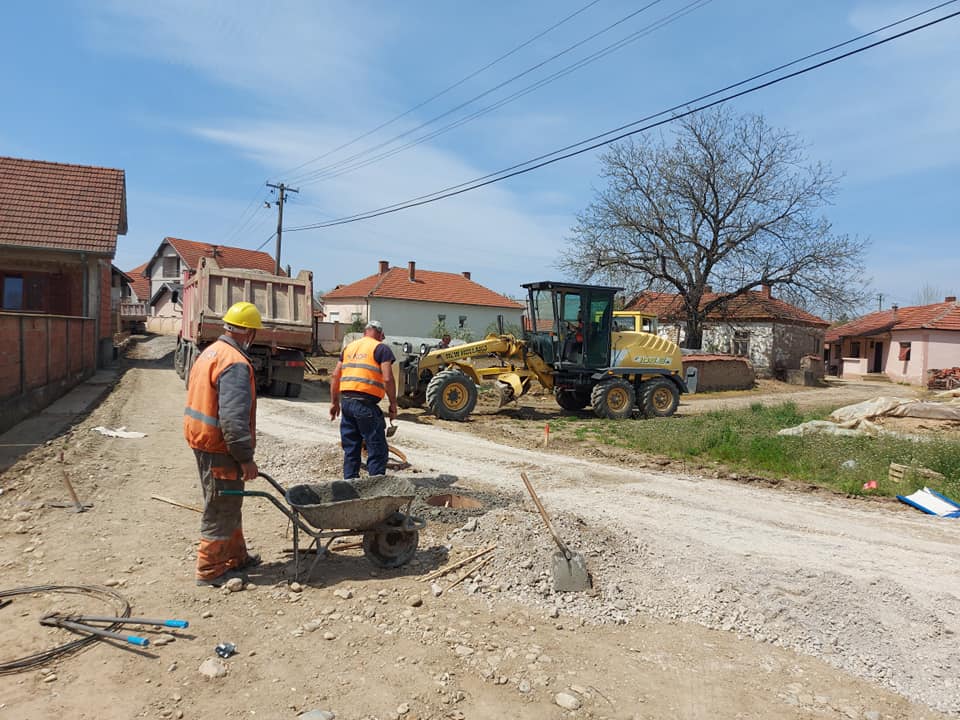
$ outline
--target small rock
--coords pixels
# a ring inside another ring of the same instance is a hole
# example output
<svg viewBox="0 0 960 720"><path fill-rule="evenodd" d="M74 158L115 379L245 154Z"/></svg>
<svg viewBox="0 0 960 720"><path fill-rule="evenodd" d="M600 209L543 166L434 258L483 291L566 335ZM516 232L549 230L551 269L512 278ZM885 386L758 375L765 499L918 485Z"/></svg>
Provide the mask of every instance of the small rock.
<svg viewBox="0 0 960 720"><path fill-rule="evenodd" d="M549 617L555 619L559 617L559 609L556 607L552 607L554 608L551 608L548 614Z"/></svg>
<svg viewBox="0 0 960 720"><path fill-rule="evenodd" d="M297 716L299 720L333 720L336 716L334 712L326 710L321 710L315 709L301 714Z"/></svg>
<svg viewBox="0 0 960 720"><path fill-rule="evenodd" d="M118 585L120 581L115 578L108 578L103 584L107 587L114 587Z"/></svg>
<svg viewBox="0 0 960 720"><path fill-rule="evenodd" d="M566 692L561 692L556 694L554 700L557 705L565 709L573 711L580 708L581 704L578 698Z"/></svg>
<svg viewBox="0 0 960 720"><path fill-rule="evenodd" d="M178 709L178 711L177 709L174 716L178 720L182 719L184 714L183 711Z"/></svg>
<svg viewBox="0 0 960 720"><path fill-rule="evenodd" d="M474 650L467 646L460 644L455 646L454 650L455 654L461 657L466 657L474 654Z"/></svg>
<svg viewBox="0 0 960 720"><path fill-rule="evenodd" d="M336 635L333 633L328 631L324 633L323 638L326 640L332 640L336 639Z"/></svg>
<svg viewBox="0 0 960 720"><path fill-rule="evenodd" d="M478 522L477 518L470 518L460 529L461 531L466 532L475 532L478 528Z"/></svg>
<svg viewBox="0 0 960 720"><path fill-rule="evenodd" d="M881 714L879 711L872 710L864 712L864 716L865 720L881 720Z"/></svg>
<svg viewBox="0 0 960 720"><path fill-rule="evenodd" d="M291 592L298 593L302 592L303 587L300 583L296 582L292 582L289 587ZM318 711L321 712L328 712L326 711Z"/></svg>
<svg viewBox="0 0 960 720"><path fill-rule="evenodd" d="M20 511L15 514L12 519L16 522L26 522L30 520L30 514L24 511Z"/></svg>
<svg viewBox="0 0 960 720"><path fill-rule="evenodd" d="M519 692L525 694L530 692L531 688L530 682L523 678L518 684L518 688Z"/></svg>
<svg viewBox="0 0 960 720"><path fill-rule="evenodd" d="M243 578L235 577L230 579L225 583L224 588L228 591L232 593L238 592L244 590L244 583Z"/></svg>
<svg viewBox="0 0 960 720"><path fill-rule="evenodd" d="M211 657L205 660L201 665L198 670L200 674L209 679L216 679L225 676L227 672L226 665L219 658Z"/></svg>
<svg viewBox="0 0 960 720"><path fill-rule="evenodd" d="M201 617L203 619L207 619L213 617L213 612L209 610L202 612Z"/></svg>
<svg viewBox="0 0 960 720"><path fill-rule="evenodd" d="M309 632L313 632L317 630L322 626L322 622L315 619L303 625L303 630Z"/></svg>
<svg viewBox="0 0 960 720"><path fill-rule="evenodd" d="M339 588L333 592L334 596L344 600L348 600L353 598L353 594L351 590L346 588Z"/></svg>
<svg viewBox="0 0 960 720"><path fill-rule="evenodd" d="M57 675L53 673L47 675L43 678L42 682L46 683L50 683L56 681L57 679Z"/></svg>
<svg viewBox="0 0 960 720"><path fill-rule="evenodd" d="M173 642L177 639L173 635L167 634L162 634L155 638L156 639L151 639L151 644L157 646L162 646Z"/></svg>
<svg viewBox="0 0 960 720"><path fill-rule="evenodd" d="M423 600L421 596L417 595L411 595L408 599L409 605L413 607L421 607L423 604Z"/></svg>
<svg viewBox="0 0 960 720"><path fill-rule="evenodd" d="M434 597L438 597L442 595L444 589L440 585L434 582L435 583L431 583L431 591Z"/></svg>
<svg viewBox="0 0 960 720"><path fill-rule="evenodd" d="M173 662L168 666L167 670L168 672L172 672L176 671L177 667L177 663Z"/></svg>
<svg viewBox="0 0 960 720"><path fill-rule="evenodd" d="M402 716L408 714L410 711L410 707L408 703L403 703L398 706L396 711L397 715Z"/></svg>

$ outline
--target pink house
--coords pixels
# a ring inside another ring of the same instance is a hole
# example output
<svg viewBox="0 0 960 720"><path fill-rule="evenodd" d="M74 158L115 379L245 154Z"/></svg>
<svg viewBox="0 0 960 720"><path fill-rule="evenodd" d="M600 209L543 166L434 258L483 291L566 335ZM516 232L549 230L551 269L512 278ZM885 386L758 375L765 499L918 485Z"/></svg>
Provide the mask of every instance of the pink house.
<svg viewBox="0 0 960 720"><path fill-rule="evenodd" d="M900 308L896 306L829 329L825 338L825 357L830 374L852 377L881 374L893 381L925 386L929 371L960 366L960 307L955 296L949 296L941 303Z"/></svg>

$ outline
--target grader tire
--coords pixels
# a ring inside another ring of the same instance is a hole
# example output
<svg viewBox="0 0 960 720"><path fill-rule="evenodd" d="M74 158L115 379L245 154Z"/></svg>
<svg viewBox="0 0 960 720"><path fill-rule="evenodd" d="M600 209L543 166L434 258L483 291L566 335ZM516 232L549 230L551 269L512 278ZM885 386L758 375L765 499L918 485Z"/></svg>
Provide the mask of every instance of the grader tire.
<svg viewBox="0 0 960 720"><path fill-rule="evenodd" d="M591 403L596 416L605 419L625 419L631 417L636 405L636 396L634 386L628 381L619 377L612 377L598 383L591 391Z"/></svg>
<svg viewBox="0 0 960 720"><path fill-rule="evenodd" d="M447 369L436 374L431 380L427 387L426 394L426 404L430 411L439 418L445 420L464 421L470 414L476 405L478 393L475 383L464 373L457 369Z"/></svg>
<svg viewBox="0 0 960 720"><path fill-rule="evenodd" d="M591 401L590 393L583 391L561 390L556 393L556 399L559 406L563 409L569 411L576 411L583 410Z"/></svg>
<svg viewBox="0 0 960 720"><path fill-rule="evenodd" d="M642 398L642 410L644 415L649 418L658 417L669 417L675 413L679 404L679 391L675 384L666 378L656 378L646 382L641 386Z"/></svg>

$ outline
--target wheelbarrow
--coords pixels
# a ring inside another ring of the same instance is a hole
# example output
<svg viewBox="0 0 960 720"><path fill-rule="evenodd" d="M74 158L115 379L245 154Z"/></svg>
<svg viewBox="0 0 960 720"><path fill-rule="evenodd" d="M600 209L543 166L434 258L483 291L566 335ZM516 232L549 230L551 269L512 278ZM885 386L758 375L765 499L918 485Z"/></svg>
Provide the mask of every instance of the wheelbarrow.
<svg viewBox="0 0 960 720"><path fill-rule="evenodd" d="M368 560L377 567L387 569L402 567L414 557L419 541L419 531L426 527L425 521L408 513L415 494L414 486L409 480L393 476L378 476L311 484L301 484L285 489L269 475L261 471L260 475L280 493L285 503L269 492L246 490L220 490L222 496L243 496L267 498L289 519L293 527L294 579L299 581L300 569L299 532L304 532L313 539L306 552L315 549L316 556L307 574L308 580L321 556L327 554L333 541L342 537L362 535L362 549Z"/></svg>

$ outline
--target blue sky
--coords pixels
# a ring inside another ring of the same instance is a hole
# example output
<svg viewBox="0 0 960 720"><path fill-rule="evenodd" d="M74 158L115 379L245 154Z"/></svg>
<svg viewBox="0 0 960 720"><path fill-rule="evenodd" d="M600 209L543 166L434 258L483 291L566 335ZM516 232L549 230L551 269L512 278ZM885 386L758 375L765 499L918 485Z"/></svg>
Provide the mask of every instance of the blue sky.
<svg viewBox="0 0 960 720"><path fill-rule="evenodd" d="M298 226L371 209L462 182L647 115L935 4L879 0L714 0L607 56L477 120L382 161L323 182L298 176L403 133L652 2L601 0L557 29L442 97L355 145L298 171L284 173L405 111L584 6L587 0L472 3L431 0L404 2L219 2L199 0L41 1L8 5L0 31L0 63L5 71L6 99L0 117L0 155L125 168L127 175L129 234L120 239L116 263L126 270L148 259L164 235L253 248L264 243L276 227L276 210L262 207L271 198L263 181L291 180L302 189L285 207L285 226ZM762 113L772 125L793 131L806 141L810 158L828 163L843 179L834 206L824 209L837 231L871 239L868 272L885 303L909 304L923 286L957 295L960 260L956 211L960 164L960 18L734 102L736 111ZM313 270L318 290L375 273L378 259L435 270L472 272L475 281L515 296L522 282L562 276L554 264L576 213L590 201L598 176L597 152L445 201L353 225L284 234L282 263ZM618 27L447 119L456 119L690 5L690 0L660 0Z"/></svg>

